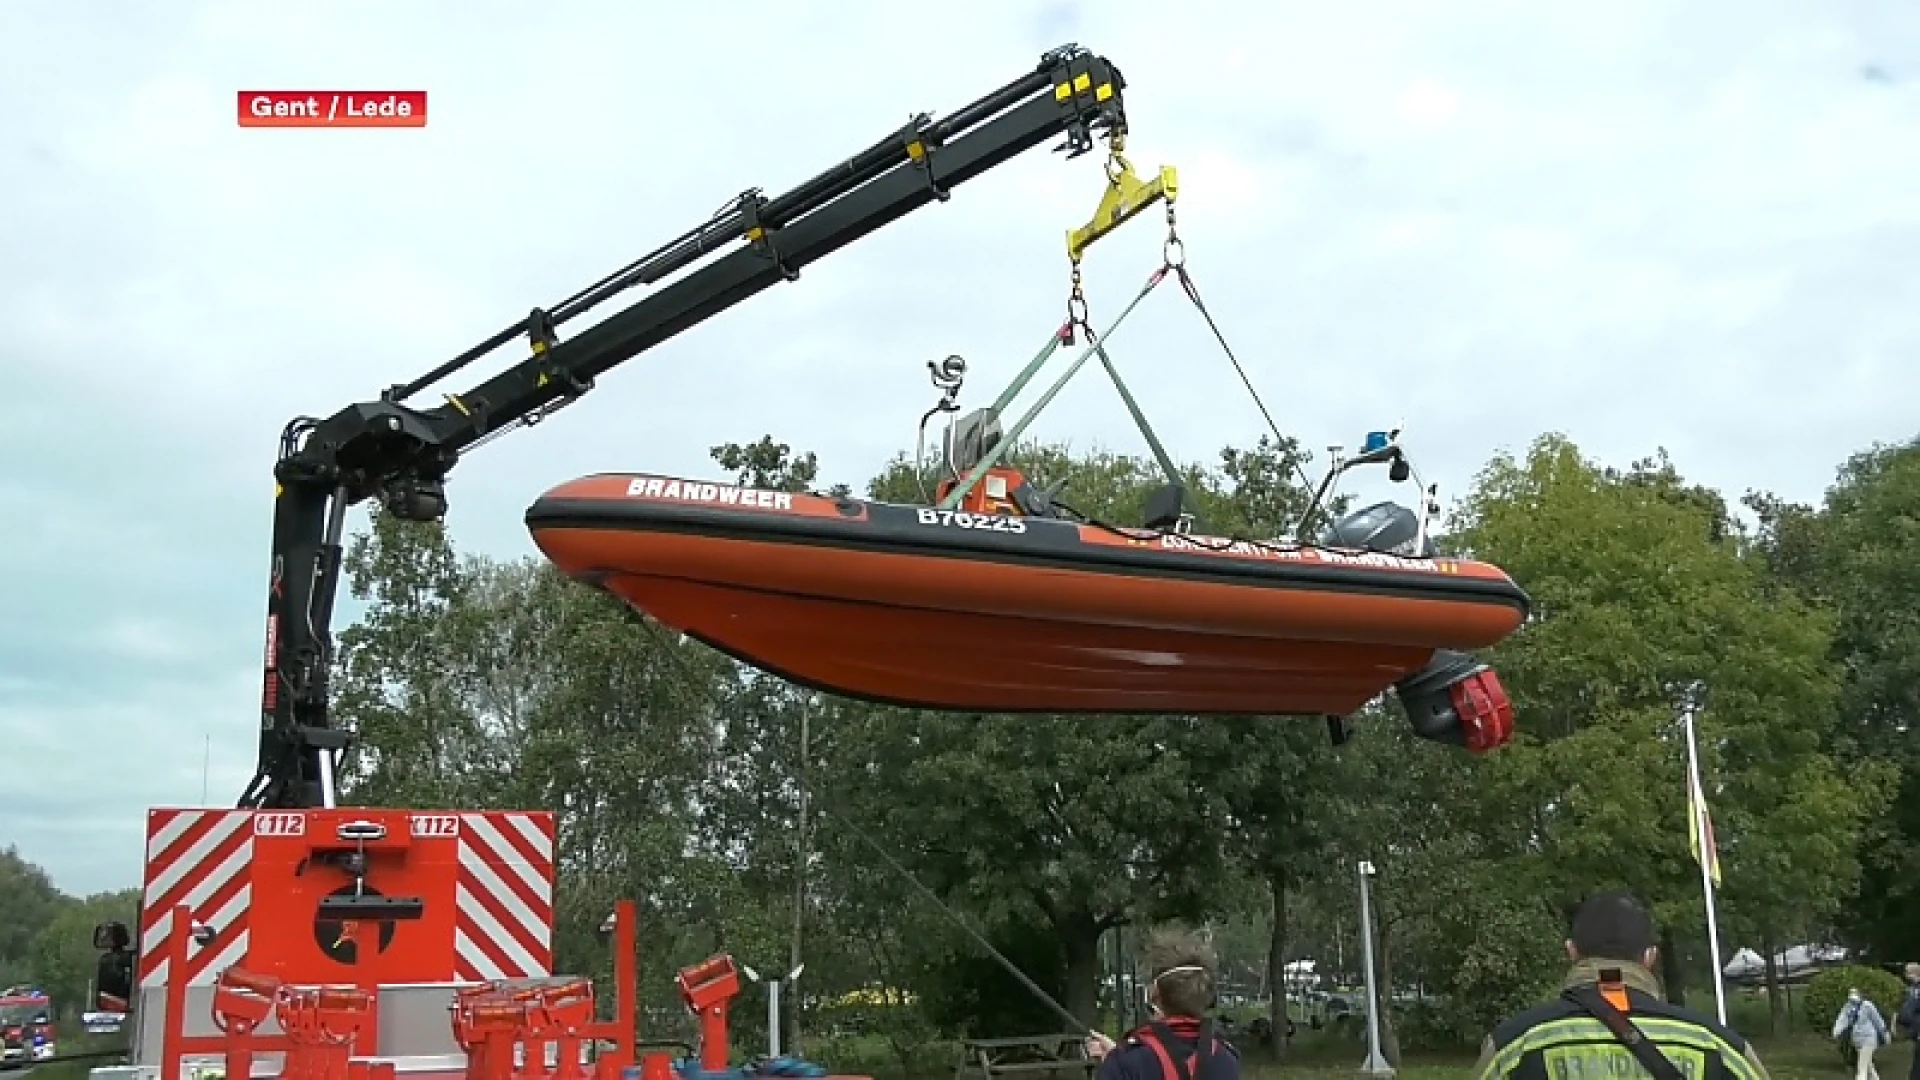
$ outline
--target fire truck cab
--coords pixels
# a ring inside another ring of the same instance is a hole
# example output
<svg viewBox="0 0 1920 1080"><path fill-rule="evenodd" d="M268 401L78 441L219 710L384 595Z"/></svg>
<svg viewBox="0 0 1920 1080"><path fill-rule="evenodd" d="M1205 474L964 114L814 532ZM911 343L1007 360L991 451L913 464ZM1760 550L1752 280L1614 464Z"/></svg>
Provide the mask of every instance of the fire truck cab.
<svg viewBox="0 0 1920 1080"><path fill-rule="evenodd" d="M52 1020L52 1006L49 997L37 988L21 986L0 990L0 1065L11 1069L49 1060L56 1054L55 1030Z"/></svg>

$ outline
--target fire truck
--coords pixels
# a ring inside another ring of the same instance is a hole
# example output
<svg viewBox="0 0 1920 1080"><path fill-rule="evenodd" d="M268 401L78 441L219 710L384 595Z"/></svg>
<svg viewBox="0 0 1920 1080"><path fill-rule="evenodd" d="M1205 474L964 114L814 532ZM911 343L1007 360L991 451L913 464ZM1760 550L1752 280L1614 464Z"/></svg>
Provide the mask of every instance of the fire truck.
<svg viewBox="0 0 1920 1080"><path fill-rule="evenodd" d="M551 308L540 308L421 376L321 419L300 416L285 426L277 461L256 775L234 808L158 808L147 814L143 905L137 926L96 926L98 1009L131 1012L130 1062L95 1074L177 1080L215 1070L234 1080L260 1075L337 1080L463 1075L490 1080L609 1080L636 1063L646 1080L672 1080L678 1069L726 1069L723 1010L740 983L730 961L680 972L681 993L704 1033L697 1057L635 1052L633 905L624 903L609 922L617 981L612 1020L602 1019L591 983L551 973L557 831L555 813L342 807L337 772L352 737L329 717L332 627L348 509L371 498L402 519L433 522L445 516L447 474L467 451L579 400L602 374L776 284L797 279L802 269L926 205L946 201L955 187L1044 144L1078 158L1104 138L1117 155L1126 130L1120 71L1105 59L1071 44L1046 52L1028 72L943 119L923 114L790 191L771 198L754 188L732 200L712 218ZM501 372L435 406L409 402L431 386L519 341L521 355ZM1143 184L1110 168L1100 213L1080 234L1096 237L1138 210L1120 204ZM560 329L608 301L645 286L640 299L563 339Z"/></svg>
<svg viewBox="0 0 1920 1080"><path fill-rule="evenodd" d="M51 1001L45 992L35 987L18 986L0 989L0 1064L11 1069L52 1059L56 1053L56 1032Z"/></svg>

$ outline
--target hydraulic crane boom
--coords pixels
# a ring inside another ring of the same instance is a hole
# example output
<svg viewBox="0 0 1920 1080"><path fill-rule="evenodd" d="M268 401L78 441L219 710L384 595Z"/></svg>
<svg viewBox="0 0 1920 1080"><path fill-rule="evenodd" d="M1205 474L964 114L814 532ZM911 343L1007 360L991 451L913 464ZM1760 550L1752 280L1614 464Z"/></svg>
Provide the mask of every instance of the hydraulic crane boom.
<svg viewBox="0 0 1920 1080"><path fill-rule="evenodd" d="M238 805L244 808L297 808L334 805L334 764L352 737L329 723L331 619L338 585L346 511L359 501L378 496L387 510L409 520L436 521L446 513L445 478L465 450L516 427L535 423L589 391L599 375L779 282L794 280L803 267L933 201L945 201L951 188L1059 135L1070 158L1094 148L1094 134L1125 135L1122 74L1106 60L1070 44L1044 54L1035 70L939 121L921 113L896 133L777 198L746 191L711 219L551 309L540 309L421 377L321 420L301 416L285 427L278 460L258 769ZM432 408L408 407L406 400L524 335L531 354L498 374ZM624 290L671 281L606 319L563 341L557 328Z"/></svg>

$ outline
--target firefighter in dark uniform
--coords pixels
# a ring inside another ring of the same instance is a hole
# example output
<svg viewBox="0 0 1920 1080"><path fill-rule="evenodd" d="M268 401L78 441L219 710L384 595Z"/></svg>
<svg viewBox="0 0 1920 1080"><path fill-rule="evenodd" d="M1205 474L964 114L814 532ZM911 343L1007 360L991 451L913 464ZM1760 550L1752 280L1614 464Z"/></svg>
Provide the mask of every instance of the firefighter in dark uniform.
<svg viewBox="0 0 1920 1080"><path fill-rule="evenodd" d="M1101 1062L1095 1080L1240 1080L1238 1051L1215 1031L1214 1021L1206 1015L1215 1003L1215 956L1205 941L1188 932L1166 931L1155 935L1147 944L1146 957L1149 979L1145 997L1154 1019L1124 1037L1119 1044L1097 1033L1087 1040L1088 1055Z"/></svg>
<svg viewBox="0 0 1920 1080"><path fill-rule="evenodd" d="M1767 1074L1749 1042L1711 1017L1668 1003L1653 973L1659 957L1652 918L1638 902L1624 893L1608 893L1589 898L1575 913L1566 947L1573 964L1559 999L1510 1018L1487 1037L1475 1074L1476 1080L1549 1080L1649 1075L1658 1080L1767 1080Z"/></svg>

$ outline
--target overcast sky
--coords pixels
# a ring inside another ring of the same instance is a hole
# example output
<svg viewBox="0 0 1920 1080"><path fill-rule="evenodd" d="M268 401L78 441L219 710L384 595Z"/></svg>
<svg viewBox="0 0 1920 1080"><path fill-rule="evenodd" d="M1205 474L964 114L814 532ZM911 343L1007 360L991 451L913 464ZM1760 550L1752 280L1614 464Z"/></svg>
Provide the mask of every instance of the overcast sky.
<svg viewBox="0 0 1920 1080"><path fill-rule="evenodd" d="M13 529L0 538L0 836L76 893L137 883L143 807L231 803L252 768L275 438L294 413L328 413L418 373L701 221L744 187L784 190L887 134L915 110L949 111L1027 71L1046 47L1077 40L1124 70L1137 163L1178 165L1191 270L1286 428L1319 447L1404 419L1416 461L1455 495L1489 456L1556 429L1613 464L1665 447L1699 481L1817 499L1842 457L1869 442L1911 437L1920 390L1920 6L1906 0L1301 3L1016 2L791 4L94 2L18 0L0 7L0 113L8 118L0 149L0 505ZM462 546L502 557L532 554L519 514L545 487L584 472L630 468L709 476L708 446L767 433L821 453L827 480L861 481L910 441L931 398L923 362L956 351L973 364L972 401L983 404L1040 344L1065 307L1064 230L1085 220L1100 193L1099 163L1032 152L626 367L553 423L490 445L457 470L452 525ZM1190 460L1260 435L1260 418L1196 317L1169 288L1115 339L1114 353L1171 449ZM427 89L431 119L424 131L245 130L234 122L237 89ZM1134 452L1141 444L1095 366L1057 403L1037 434ZM1115 313L1158 260L1159 224L1149 217L1088 256L1095 319Z"/></svg>

